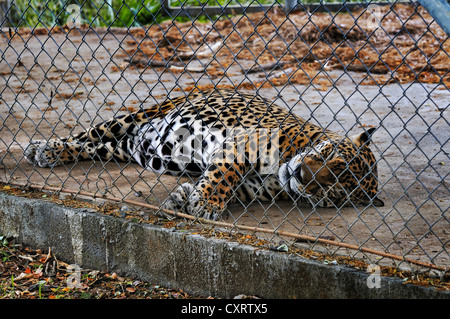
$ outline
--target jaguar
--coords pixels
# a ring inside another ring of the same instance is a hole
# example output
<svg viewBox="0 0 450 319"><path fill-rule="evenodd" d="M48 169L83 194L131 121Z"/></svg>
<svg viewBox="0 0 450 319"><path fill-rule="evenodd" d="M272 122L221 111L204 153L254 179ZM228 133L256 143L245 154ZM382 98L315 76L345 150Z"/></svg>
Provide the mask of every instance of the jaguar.
<svg viewBox="0 0 450 319"><path fill-rule="evenodd" d="M46 140L33 140L24 148L24 157L31 163L39 167L51 167L81 160L102 160L133 161L146 169L159 174L187 175L193 177L195 181L184 183L171 192L160 207L209 219L218 219L229 203L236 201L269 201L283 199L305 202L318 207L369 206L384 206L383 202L378 196L377 161L369 146L375 128L364 129L356 135L343 136L314 124L258 95L235 90L214 89L202 91L197 91L175 98L168 98L162 103L130 113L118 116L95 125L80 133Z"/></svg>

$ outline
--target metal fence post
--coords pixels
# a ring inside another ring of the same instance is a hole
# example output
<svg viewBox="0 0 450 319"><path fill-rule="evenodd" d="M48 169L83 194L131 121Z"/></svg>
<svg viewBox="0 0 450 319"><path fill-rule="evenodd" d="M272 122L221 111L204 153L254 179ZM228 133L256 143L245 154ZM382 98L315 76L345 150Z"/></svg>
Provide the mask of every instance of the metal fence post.
<svg viewBox="0 0 450 319"><path fill-rule="evenodd" d="M450 37L450 7L449 3L445 0L419 0L419 3L423 6L439 25L444 31Z"/></svg>
<svg viewBox="0 0 450 319"><path fill-rule="evenodd" d="M298 4L298 0L286 0L285 9L288 12L292 11L297 5Z"/></svg>

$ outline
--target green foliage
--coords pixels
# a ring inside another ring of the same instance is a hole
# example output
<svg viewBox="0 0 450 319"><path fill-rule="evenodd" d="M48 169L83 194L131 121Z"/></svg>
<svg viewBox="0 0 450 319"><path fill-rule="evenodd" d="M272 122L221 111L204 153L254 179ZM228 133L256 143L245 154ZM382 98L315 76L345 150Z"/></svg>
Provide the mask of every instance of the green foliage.
<svg viewBox="0 0 450 319"><path fill-rule="evenodd" d="M108 0L104 1L96 0L12 0L10 9L7 13L15 27L31 27L29 28L63 26L70 22L75 22L73 13L68 11L71 5L76 5L80 13L76 22L89 25L93 27L127 27L147 25L165 20L170 17L162 17L161 0ZM280 4L284 4L285 0L169 0L171 7L207 6L244 5L267 5L276 2ZM210 20L207 16L201 16L196 18L198 22L205 22ZM318 2L318 0L302 0L302 3L313 3ZM177 17L176 21L183 21L189 19L184 17ZM342 0L328 0L327 2L342 2Z"/></svg>
<svg viewBox="0 0 450 319"><path fill-rule="evenodd" d="M131 1L112 1L112 7L114 11L113 20L114 18L113 25L116 26L128 26L126 27L134 26L145 25L153 22L158 16L161 6L160 0L133 0Z"/></svg>
<svg viewBox="0 0 450 319"><path fill-rule="evenodd" d="M70 5L77 5L80 13L77 22L95 27L107 27L111 26L126 27L144 25L152 23L158 18L161 5L160 0L111 0L107 1L93 0L82 1L68 0L49 0L45 1L33 0L15 0L11 2L11 7L9 15L15 27L28 27L32 28L41 27L52 27L56 25L62 26L70 22L74 22L75 13L67 10Z"/></svg>
<svg viewBox="0 0 450 319"><path fill-rule="evenodd" d="M31 28L47 26L52 26L65 19L63 10L65 2L56 0L46 2L35 0L17 0L11 2L11 8L9 14L10 17L15 26L20 27L31 27Z"/></svg>
<svg viewBox="0 0 450 319"><path fill-rule="evenodd" d="M11 256L10 250L9 247L9 243L6 237L4 236L0 236L0 262L3 262L8 261Z"/></svg>

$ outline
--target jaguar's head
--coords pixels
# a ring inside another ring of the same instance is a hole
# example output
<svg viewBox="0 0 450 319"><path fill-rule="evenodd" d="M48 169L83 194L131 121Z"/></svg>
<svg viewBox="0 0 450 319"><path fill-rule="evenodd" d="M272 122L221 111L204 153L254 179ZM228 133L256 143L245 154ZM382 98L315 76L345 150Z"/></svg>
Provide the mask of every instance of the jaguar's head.
<svg viewBox="0 0 450 319"><path fill-rule="evenodd" d="M279 172L279 180L287 192L296 196L309 198L313 203L323 207L351 205L366 205L384 206L383 202L377 198L378 188L377 165L376 159L369 147L370 137L376 129L372 128L366 131L348 138L332 138L323 140L317 143L312 147L302 151L280 167Z"/></svg>

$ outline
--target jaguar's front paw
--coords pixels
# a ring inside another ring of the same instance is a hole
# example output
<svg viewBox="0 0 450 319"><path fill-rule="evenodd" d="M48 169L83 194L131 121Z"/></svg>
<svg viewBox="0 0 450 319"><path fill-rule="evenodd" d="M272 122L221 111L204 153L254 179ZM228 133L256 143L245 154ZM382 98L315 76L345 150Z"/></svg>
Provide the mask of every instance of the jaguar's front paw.
<svg viewBox="0 0 450 319"><path fill-rule="evenodd" d="M169 196L165 202L163 203L162 208L178 212L183 212L193 216L200 217L208 219L215 220L220 216L220 211L203 198L198 190L196 190L192 184L188 183L184 183L173 192Z"/></svg>
<svg viewBox="0 0 450 319"><path fill-rule="evenodd" d="M186 208L186 212L191 215L208 219L213 220L217 220L221 214L222 208L214 204L209 200L204 199L204 198L198 190L194 190L189 197L189 202Z"/></svg>
<svg viewBox="0 0 450 319"><path fill-rule="evenodd" d="M170 193L168 197L162 205L162 208L178 212L180 211L184 211L188 201L189 195L193 192L194 188L193 185L192 185L188 183L184 183L171 193Z"/></svg>

